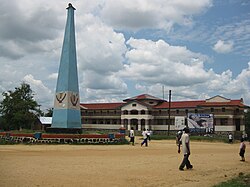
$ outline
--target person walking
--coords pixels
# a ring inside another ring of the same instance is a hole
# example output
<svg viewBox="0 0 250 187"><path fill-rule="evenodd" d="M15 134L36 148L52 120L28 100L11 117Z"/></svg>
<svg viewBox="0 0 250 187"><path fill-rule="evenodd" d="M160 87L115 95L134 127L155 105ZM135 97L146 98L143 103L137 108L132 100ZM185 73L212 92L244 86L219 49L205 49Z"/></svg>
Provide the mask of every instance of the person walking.
<svg viewBox="0 0 250 187"><path fill-rule="evenodd" d="M229 142L229 143L233 143L233 136L230 132L228 136Z"/></svg>
<svg viewBox="0 0 250 187"><path fill-rule="evenodd" d="M178 149L178 153L180 153L181 152L180 147L182 143L182 150L184 157L182 162L180 166L179 165L179 170L183 172L185 165L187 169L192 169L193 167L190 162L189 159L190 153L191 155L190 148L190 140L189 136L188 132L189 134L189 130L188 128L184 128L183 131L183 133L179 142Z"/></svg>
<svg viewBox="0 0 250 187"><path fill-rule="evenodd" d="M135 143L135 138L134 129L132 126L131 129L129 133L130 140L130 144L131 142L134 147Z"/></svg>
<svg viewBox="0 0 250 187"><path fill-rule="evenodd" d="M146 148L148 145L148 141L147 132L145 128L144 127L142 134L143 138L143 142L141 144L142 147L144 144L145 143Z"/></svg>
<svg viewBox="0 0 250 187"><path fill-rule="evenodd" d="M244 140L242 137L240 147L240 151L239 155L241 156L241 160L239 160L244 162L245 161L245 157L244 156L246 148L246 143L245 145Z"/></svg>
<svg viewBox="0 0 250 187"><path fill-rule="evenodd" d="M146 132L148 140L149 141L151 141L151 134L148 128Z"/></svg>

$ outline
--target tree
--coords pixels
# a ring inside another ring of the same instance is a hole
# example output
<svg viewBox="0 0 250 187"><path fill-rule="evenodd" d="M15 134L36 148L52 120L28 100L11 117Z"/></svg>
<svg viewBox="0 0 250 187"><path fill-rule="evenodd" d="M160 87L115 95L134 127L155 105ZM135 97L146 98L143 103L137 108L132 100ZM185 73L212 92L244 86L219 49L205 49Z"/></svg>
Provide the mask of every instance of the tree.
<svg viewBox="0 0 250 187"><path fill-rule="evenodd" d="M53 108L49 108L48 110L47 108L47 114L46 112L44 116L47 117L52 117L53 113Z"/></svg>
<svg viewBox="0 0 250 187"><path fill-rule="evenodd" d="M250 133L250 109L248 108L245 114L245 130L249 137Z"/></svg>
<svg viewBox="0 0 250 187"><path fill-rule="evenodd" d="M0 128L6 130L17 130L22 128L29 129L30 129L37 119L37 118L41 112L39 108L40 108L38 104L34 99L34 94L29 85L25 83L21 83L21 86L15 88L15 91L7 91L2 93L3 97L3 101L0 104L0 112L2 116L2 122Z"/></svg>

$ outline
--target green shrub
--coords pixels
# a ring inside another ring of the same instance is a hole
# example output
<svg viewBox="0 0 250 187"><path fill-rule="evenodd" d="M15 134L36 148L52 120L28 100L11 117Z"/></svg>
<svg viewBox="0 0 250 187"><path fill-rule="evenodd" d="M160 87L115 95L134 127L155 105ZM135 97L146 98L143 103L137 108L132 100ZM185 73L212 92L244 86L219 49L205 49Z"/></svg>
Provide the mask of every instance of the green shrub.
<svg viewBox="0 0 250 187"><path fill-rule="evenodd" d="M238 177L236 177L226 182L223 182L219 184L214 186L215 187L249 187L250 185L250 174L244 175L243 173L239 173Z"/></svg>

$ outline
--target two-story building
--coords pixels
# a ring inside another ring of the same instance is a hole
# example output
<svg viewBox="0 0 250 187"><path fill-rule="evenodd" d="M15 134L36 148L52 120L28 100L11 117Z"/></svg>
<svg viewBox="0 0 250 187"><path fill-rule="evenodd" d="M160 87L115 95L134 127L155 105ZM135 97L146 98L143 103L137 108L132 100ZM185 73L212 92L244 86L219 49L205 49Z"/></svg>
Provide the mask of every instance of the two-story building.
<svg viewBox="0 0 250 187"><path fill-rule="evenodd" d="M228 99L220 96L216 96L205 100L183 101L173 101L169 103L168 101L146 94L126 99L118 103L93 103L89 104L81 103L82 129L117 129L124 127L128 130L132 127L140 132L144 128L159 131L176 130L175 123L176 117L184 117L187 126L187 117L189 113L200 114L211 114L213 117L213 127L215 132L226 132L243 131L245 130L244 111L247 106L243 104L243 99L235 100Z"/></svg>

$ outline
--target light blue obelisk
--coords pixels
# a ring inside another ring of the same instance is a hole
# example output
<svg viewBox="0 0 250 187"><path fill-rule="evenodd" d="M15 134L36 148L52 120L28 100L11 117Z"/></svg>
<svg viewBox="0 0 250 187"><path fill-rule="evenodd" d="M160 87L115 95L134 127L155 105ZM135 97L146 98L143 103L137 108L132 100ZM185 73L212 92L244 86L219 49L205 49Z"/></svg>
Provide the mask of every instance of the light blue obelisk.
<svg viewBox="0 0 250 187"><path fill-rule="evenodd" d="M78 77L77 68L76 48L75 37L74 14L75 9L70 2L67 9L67 19L64 38L62 51L61 55L59 71L55 96L53 113L52 124L51 128L81 128L80 106L79 95Z"/></svg>

